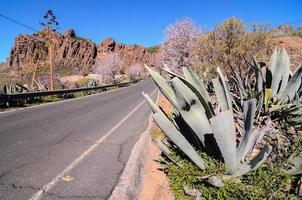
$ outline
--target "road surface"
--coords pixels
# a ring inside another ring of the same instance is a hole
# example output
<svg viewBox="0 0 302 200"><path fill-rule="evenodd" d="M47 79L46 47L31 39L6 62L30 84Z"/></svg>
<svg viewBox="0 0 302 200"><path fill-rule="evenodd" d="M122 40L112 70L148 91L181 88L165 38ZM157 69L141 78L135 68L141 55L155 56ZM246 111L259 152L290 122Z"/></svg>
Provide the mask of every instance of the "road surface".
<svg viewBox="0 0 302 200"><path fill-rule="evenodd" d="M150 110L144 101L141 92L145 91L155 99L158 91L150 78L131 86L110 91L104 93L71 100L4 113L0 113L0 200L21 200L28 199L32 200L43 199L107 199L117 183L130 154L132 148L141 133L147 128Z"/></svg>

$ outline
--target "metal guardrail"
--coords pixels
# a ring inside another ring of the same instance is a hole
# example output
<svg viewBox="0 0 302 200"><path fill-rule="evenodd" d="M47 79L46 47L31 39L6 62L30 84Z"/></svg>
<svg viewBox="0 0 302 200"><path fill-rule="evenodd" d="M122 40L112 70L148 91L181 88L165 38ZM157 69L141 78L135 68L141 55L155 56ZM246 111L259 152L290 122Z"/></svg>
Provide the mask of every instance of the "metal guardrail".
<svg viewBox="0 0 302 200"><path fill-rule="evenodd" d="M129 82L121 83L108 85L92 87L84 87L72 89L66 89L47 91L30 92L22 93L2 94L0 94L0 103L9 102L13 100L25 99L39 97L55 95L66 94L79 92L96 90L100 89L104 89L112 87L124 87L130 85L130 84L138 82L139 81L131 81Z"/></svg>

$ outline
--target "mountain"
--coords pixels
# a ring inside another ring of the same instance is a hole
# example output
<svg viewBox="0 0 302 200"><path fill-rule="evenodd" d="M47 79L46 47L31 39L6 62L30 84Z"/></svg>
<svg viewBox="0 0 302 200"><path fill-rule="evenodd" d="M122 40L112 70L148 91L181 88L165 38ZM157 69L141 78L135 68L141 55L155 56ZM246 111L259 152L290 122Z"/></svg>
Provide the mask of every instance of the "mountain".
<svg viewBox="0 0 302 200"><path fill-rule="evenodd" d="M99 57L103 57L110 53L115 53L120 59L123 66L121 67L129 67L135 64L144 64L155 65L157 53L153 51L148 51L148 49L140 45L128 45L120 43L111 38L107 38L98 45L90 40L78 37L73 29L68 29L63 35L56 32L51 32L53 48L53 53L55 66L57 69L64 68L70 68L75 73L90 72ZM31 35L20 35L16 37L15 43L10 53L7 63L8 68L19 71L26 66L36 62L38 60L41 65L47 64L49 59L48 44L47 39L48 37L46 29Z"/></svg>

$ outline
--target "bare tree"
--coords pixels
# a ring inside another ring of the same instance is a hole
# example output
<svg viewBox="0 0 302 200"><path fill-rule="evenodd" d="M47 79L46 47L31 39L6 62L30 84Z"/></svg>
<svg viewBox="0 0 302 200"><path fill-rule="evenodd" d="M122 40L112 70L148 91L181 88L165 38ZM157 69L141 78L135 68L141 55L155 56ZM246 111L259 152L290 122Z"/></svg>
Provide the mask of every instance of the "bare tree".
<svg viewBox="0 0 302 200"><path fill-rule="evenodd" d="M122 63L119 57L119 56L114 53L110 53L103 55L97 59L96 63L94 67L96 73L98 73L102 75L103 80L108 81L109 81L113 80Z"/></svg>
<svg viewBox="0 0 302 200"><path fill-rule="evenodd" d="M190 43L193 42L196 37L202 33L202 30L195 24L193 20L188 18L183 18L185 19L178 20L173 24L167 27L164 32L165 36L164 41L161 47L162 60L169 65L172 69L178 69L184 66L188 66L193 62L190 58Z"/></svg>
<svg viewBox="0 0 302 200"><path fill-rule="evenodd" d="M58 27L59 23L57 22L56 17L52 11L53 10L48 10L46 14L44 16L44 22L40 22L40 23L43 27L47 29L48 43L49 58L50 70L50 89L52 90L54 89L54 85L53 80L54 79L53 74L53 50L52 37L52 33L56 31Z"/></svg>

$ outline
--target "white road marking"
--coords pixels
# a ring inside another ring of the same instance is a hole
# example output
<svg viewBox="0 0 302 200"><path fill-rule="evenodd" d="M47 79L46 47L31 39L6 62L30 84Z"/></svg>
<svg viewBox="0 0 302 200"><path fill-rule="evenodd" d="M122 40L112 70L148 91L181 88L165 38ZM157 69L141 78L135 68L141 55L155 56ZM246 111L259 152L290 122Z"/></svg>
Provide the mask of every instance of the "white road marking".
<svg viewBox="0 0 302 200"><path fill-rule="evenodd" d="M44 193L48 192L51 188L55 186L55 184L59 182L61 178L71 170L74 168L86 157L95 149L110 135L121 125L141 106L145 103L145 100L144 100L141 102L127 115L118 123L108 132L97 141L84 152L77 158L71 163L60 173L51 181L45 185L30 198L29 200L37 200L41 198L43 194ZM151 96L156 92L157 88L151 93L150 97Z"/></svg>

